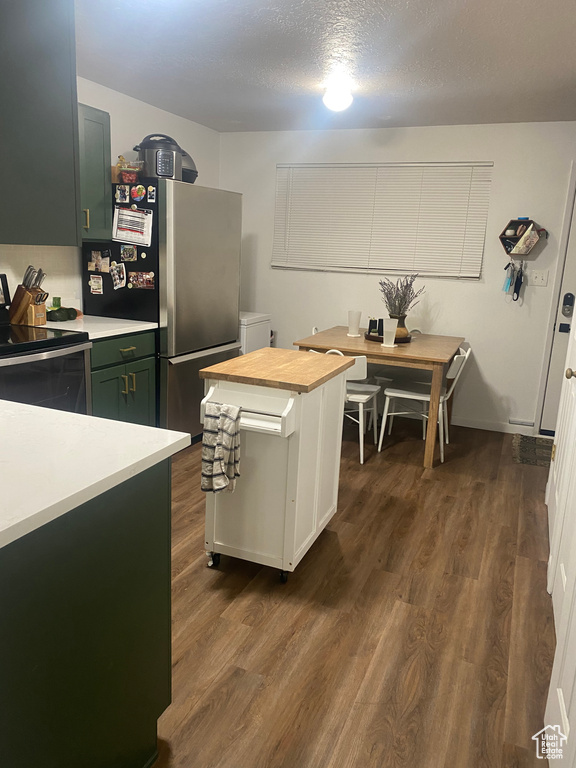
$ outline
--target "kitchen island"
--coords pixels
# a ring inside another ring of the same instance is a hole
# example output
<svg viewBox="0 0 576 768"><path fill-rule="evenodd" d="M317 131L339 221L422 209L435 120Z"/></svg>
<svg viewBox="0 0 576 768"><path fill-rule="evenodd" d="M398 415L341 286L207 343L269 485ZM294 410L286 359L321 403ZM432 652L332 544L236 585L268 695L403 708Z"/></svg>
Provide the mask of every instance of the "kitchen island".
<svg viewBox="0 0 576 768"><path fill-rule="evenodd" d="M217 565L221 553L280 569L282 582L294 570L336 511L346 382L344 372L355 364L352 358L272 348L264 348L201 370L199 375L206 380L206 395L202 403L202 414L207 403L224 403L241 406L240 428L241 440L240 474L234 492L208 493L206 499L206 529L205 546L213 564Z"/></svg>
<svg viewBox="0 0 576 768"><path fill-rule="evenodd" d="M2 764L14 768L144 768L153 764L156 756L156 721L171 699L170 610L170 456L190 444L190 435L3 401L0 405L0 461L2 481L0 503L0 670L3 705L0 711L0 739Z"/></svg>

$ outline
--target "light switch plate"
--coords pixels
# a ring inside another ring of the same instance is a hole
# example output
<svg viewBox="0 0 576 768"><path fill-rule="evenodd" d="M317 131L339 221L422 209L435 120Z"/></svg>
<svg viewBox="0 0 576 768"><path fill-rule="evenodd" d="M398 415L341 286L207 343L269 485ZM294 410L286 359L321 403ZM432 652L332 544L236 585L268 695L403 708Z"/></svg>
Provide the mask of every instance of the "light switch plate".
<svg viewBox="0 0 576 768"><path fill-rule="evenodd" d="M529 276L529 284L535 286L546 286L548 282L548 271L531 270Z"/></svg>

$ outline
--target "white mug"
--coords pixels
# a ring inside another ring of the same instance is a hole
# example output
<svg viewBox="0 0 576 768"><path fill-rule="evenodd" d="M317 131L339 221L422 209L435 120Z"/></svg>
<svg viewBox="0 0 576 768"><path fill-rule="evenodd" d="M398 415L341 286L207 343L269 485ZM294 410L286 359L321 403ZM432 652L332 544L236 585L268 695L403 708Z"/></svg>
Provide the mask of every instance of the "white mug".
<svg viewBox="0 0 576 768"><path fill-rule="evenodd" d="M348 332L347 336L352 337L360 337L359 329L360 325L361 317L361 311L348 311Z"/></svg>
<svg viewBox="0 0 576 768"><path fill-rule="evenodd" d="M386 347L395 347L395 337L398 321L397 319L388 318L384 318L383 323L383 341L381 346Z"/></svg>

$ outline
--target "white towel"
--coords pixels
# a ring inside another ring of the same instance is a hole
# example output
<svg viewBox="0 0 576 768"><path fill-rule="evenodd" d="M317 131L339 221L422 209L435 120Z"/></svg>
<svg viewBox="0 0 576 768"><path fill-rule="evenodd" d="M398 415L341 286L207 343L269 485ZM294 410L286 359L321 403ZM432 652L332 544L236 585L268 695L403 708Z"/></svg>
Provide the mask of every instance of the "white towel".
<svg viewBox="0 0 576 768"><path fill-rule="evenodd" d="M240 476L240 423L241 407L213 402L207 402L205 410L204 425L202 445L202 466L201 489L206 492L212 491L216 492L224 490L231 492L235 490L236 478Z"/></svg>

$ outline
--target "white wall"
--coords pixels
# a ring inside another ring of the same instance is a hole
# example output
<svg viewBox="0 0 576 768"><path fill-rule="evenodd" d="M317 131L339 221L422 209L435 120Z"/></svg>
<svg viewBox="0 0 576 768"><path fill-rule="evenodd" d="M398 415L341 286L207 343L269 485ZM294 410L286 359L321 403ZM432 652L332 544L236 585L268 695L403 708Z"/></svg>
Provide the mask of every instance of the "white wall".
<svg viewBox="0 0 576 768"><path fill-rule="evenodd" d="M134 160L138 154L133 151L134 146L147 135L153 133L163 133L172 137L194 160L199 174L197 184L209 187L219 187L219 149L220 133L85 79L77 77L78 102L109 112L111 121L111 144L112 164L116 163L119 154Z"/></svg>
<svg viewBox="0 0 576 768"><path fill-rule="evenodd" d="M155 132L163 132L173 137L193 158L199 172L198 185L217 187L219 182L219 134L212 130L79 77L77 81L78 101L110 113L112 162L116 161L119 153L131 159L137 155L131 150L145 135ZM51 296L61 296L68 305L81 308L80 249L72 247L22 246L0 244L0 272L6 273L10 290L13 294L28 264L43 268L47 275L44 286Z"/></svg>
<svg viewBox="0 0 576 768"><path fill-rule="evenodd" d="M33 246L7 245L0 244L0 272L6 274L11 297L22 280L26 267L31 264L38 268L42 268L47 275L42 287L52 296L61 296L63 306L69 306L81 309L80 253L77 247ZM50 305L51 298L47 301Z"/></svg>
<svg viewBox="0 0 576 768"><path fill-rule="evenodd" d="M223 187L243 193L243 260L241 309L271 313L279 346L290 348L293 341L310 334L312 326L326 327L347 322L347 309L362 309L364 325L368 315L382 316L384 308L380 298L378 276L274 270L270 269L274 209L275 169L276 163L301 162L453 161L494 161L493 180L482 277L479 281L427 278L417 281L426 285L426 294L406 323L425 332L465 337L473 347L473 357L461 379L454 405L454 423L495 430L529 433L533 430L509 425L509 419L536 422L537 400L558 250L571 161L576 158L576 123L543 123L398 129L222 134L220 181ZM526 287L523 302L511 303L501 291L507 257L497 237L510 219L527 215L551 233L548 242L537 245L536 256L529 255L529 266L549 271L548 287Z"/></svg>
<svg viewBox="0 0 576 768"><path fill-rule="evenodd" d="M535 422L539 383L544 360L544 346L558 254L558 243L571 161L576 158L576 123L564 123L439 127L401 129L221 134L78 77L78 100L111 113L112 159L119 154L130 156L133 146L148 133L163 132L173 136L193 157L199 172L198 183L243 192L243 259L241 309L271 313L279 345L290 348L293 341L309 334L313 324L322 327L346 323L346 311L351 308L362 308L365 318L384 314L376 275L289 272L270 269L274 206L275 165L287 162L462 161L479 160L495 162L482 279L474 282L425 278L426 295L407 321L425 332L465 336L475 353L463 376L455 401L454 421L460 424L504 431L527 431L509 424L509 419ZM549 272L548 287L526 287L523 303L509 303L501 290L507 258L497 237L509 219L524 215L531 217L550 232L550 238L528 265ZM0 271L6 272L13 291L28 263L43 267L49 274L45 286L52 295L60 295L77 304L81 295L79 250L0 245Z"/></svg>

